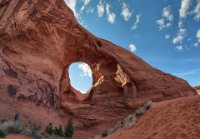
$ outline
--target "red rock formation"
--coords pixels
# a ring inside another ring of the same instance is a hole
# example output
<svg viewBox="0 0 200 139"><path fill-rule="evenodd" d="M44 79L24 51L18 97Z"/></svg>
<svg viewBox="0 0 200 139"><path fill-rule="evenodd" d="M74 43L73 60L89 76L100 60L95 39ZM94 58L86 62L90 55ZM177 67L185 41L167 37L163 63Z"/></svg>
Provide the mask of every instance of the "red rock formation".
<svg viewBox="0 0 200 139"><path fill-rule="evenodd" d="M147 138L154 139L168 139L166 138L172 139L176 138L185 139L199 139L200 137L200 123L199 125L200 120L199 116L200 110L200 96L193 96L189 97L185 97L173 100L169 100L164 102L160 102L153 104L153 107L148 111L131 127L122 129L121 131L117 131L104 139L149 139Z"/></svg>
<svg viewBox="0 0 200 139"><path fill-rule="evenodd" d="M196 90L198 95L200 95L200 86L195 87Z"/></svg>
<svg viewBox="0 0 200 139"><path fill-rule="evenodd" d="M200 86L196 86L195 89L200 90Z"/></svg>
<svg viewBox="0 0 200 139"><path fill-rule="evenodd" d="M109 125L124 117L135 109L136 106L148 100L159 101L197 94L196 92L186 81L165 73L154 68L132 53L112 43L95 36L83 28L76 20L73 13L66 5L63 0L0 0L0 89L1 93L7 93L12 97L22 101L30 101L42 106L50 107L53 105L57 108L64 108L67 113L73 115L79 123L76 129L83 129L86 127L92 127L99 126L103 123ZM95 95L83 96L78 91L71 87L68 73L68 69L71 63L80 61L89 64L93 73L93 84L97 83L100 77L104 76L103 82L95 87ZM91 101L96 103L90 103Z"/></svg>

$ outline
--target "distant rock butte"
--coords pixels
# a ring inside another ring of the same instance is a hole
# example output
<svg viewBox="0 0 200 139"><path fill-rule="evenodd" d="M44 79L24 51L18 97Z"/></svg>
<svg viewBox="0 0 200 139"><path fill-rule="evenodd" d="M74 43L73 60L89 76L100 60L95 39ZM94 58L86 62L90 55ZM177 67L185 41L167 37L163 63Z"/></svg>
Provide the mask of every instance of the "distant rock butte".
<svg viewBox="0 0 200 139"><path fill-rule="evenodd" d="M186 81L173 76L156 69L146 63L140 58L128 51L110 42L97 37L92 34L82 27L76 20L72 11L67 6L63 0L0 0L0 93L7 93L10 97L21 101L34 103L40 106L49 107L54 107L58 109L62 109L66 115L72 116L77 122L76 128L79 130L92 127L98 133L100 129L95 128L104 124L104 127L110 127L133 111L139 105L149 100L156 101L162 101L187 96L196 95L196 91ZM79 91L75 90L70 84L68 69L73 62L81 62L89 64L93 73L93 84L96 86L90 90L87 95L82 95Z"/></svg>

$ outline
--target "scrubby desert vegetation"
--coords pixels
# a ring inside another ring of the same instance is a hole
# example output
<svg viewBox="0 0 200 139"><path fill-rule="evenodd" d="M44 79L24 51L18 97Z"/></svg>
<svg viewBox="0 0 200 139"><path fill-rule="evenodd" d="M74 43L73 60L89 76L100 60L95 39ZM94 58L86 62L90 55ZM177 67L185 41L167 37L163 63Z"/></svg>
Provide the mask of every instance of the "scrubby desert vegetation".
<svg viewBox="0 0 200 139"><path fill-rule="evenodd" d="M113 128L106 130L105 130L100 134L93 137L92 139L100 139L108 136L109 135L110 135L122 129L133 126L136 122L140 116L144 115L144 113L150 109L152 105L152 101L149 101L147 102L132 114L131 114L126 118L120 122L117 123Z"/></svg>
<svg viewBox="0 0 200 139"><path fill-rule="evenodd" d="M7 136L8 135L22 135L36 139L59 139L66 138L71 139L73 136L74 131L73 128L73 123L72 119L69 119L67 125L63 128L61 124L59 127L54 127L52 123L48 123L50 124L44 129L38 124L30 121L28 123L24 123L20 121L19 116L19 114L16 114L13 120L8 120L5 118L1 120L0 127L0 138L3 138Z"/></svg>
<svg viewBox="0 0 200 139"><path fill-rule="evenodd" d="M187 97L176 99L160 102L154 102L151 109L144 114L134 125L128 128L123 129L105 138L108 139L176 139L174 138L181 139L200 139L200 117L200 96L190 96L192 97Z"/></svg>

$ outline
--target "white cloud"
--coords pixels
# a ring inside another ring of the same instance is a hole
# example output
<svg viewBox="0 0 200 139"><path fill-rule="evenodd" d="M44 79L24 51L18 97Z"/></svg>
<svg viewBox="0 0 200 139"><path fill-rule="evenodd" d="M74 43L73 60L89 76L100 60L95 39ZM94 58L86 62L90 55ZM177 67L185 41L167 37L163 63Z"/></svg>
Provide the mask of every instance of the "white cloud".
<svg viewBox="0 0 200 139"><path fill-rule="evenodd" d="M166 23L165 27L168 28L172 26L172 23Z"/></svg>
<svg viewBox="0 0 200 139"><path fill-rule="evenodd" d="M182 0L181 5L181 7L179 11L180 17L180 19L182 19L186 17L188 13L188 11L190 4L191 0Z"/></svg>
<svg viewBox="0 0 200 139"><path fill-rule="evenodd" d="M162 11L162 15L165 19L166 17L166 20L171 21L173 21L174 17L171 13L171 9L170 6L165 7Z"/></svg>
<svg viewBox="0 0 200 139"><path fill-rule="evenodd" d="M82 63L78 65L79 69L81 69L82 73L81 72L81 76L87 76L92 77L92 72L88 64L84 63Z"/></svg>
<svg viewBox="0 0 200 139"><path fill-rule="evenodd" d="M135 45L134 44L130 44L129 47L131 52L135 52L137 49Z"/></svg>
<svg viewBox="0 0 200 139"><path fill-rule="evenodd" d="M113 13L109 13L108 16L108 23L109 21L112 25L115 21L116 17L117 16Z"/></svg>
<svg viewBox="0 0 200 139"><path fill-rule="evenodd" d="M114 23L116 18L116 14L112 12L110 12L110 6L107 2L106 7L106 11L108 18L108 23L109 21L112 25Z"/></svg>
<svg viewBox="0 0 200 139"><path fill-rule="evenodd" d="M200 28L199 28L196 33L196 36L197 42L194 43L194 47L199 47L200 43Z"/></svg>
<svg viewBox="0 0 200 139"><path fill-rule="evenodd" d="M89 4L91 0L82 0L83 4L80 10L82 13L84 11L85 7Z"/></svg>
<svg viewBox="0 0 200 139"><path fill-rule="evenodd" d="M165 23L164 19L160 19L155 22L159 25L159 30L163 30L165 27Z"/></svg>
<svg viewBox="0 0 200 139"><path fill-rule="evenodd" d="M175 73L173 75L181 77L194 74L199 73L199 69L193 69L195 70L187 71L188 72Z"/></svg>
<svg viewBox="0 0 200 139"><path fill-rule="evenodd" d="M200 0L198 0L197 3L197 4L194 10L193 9L193 14L195 14L195 15L194 19L198 21L200 20Z"/></svg>
<svg viewBox="0 0 200 139"><path fill-rule="evenodd" d="M179 31L175 37L174 37L172 41L174 45L175 44L182 44L183 41L186 35L186 29L184 29L184 25L183 20L184 22L183 18L184 19L187 17L189 8L191 1L192 0L182 0L181 3L181 8L179 10L179 16L180 18L178 24ZM177 46L176 45L176 49L180 51L181 50L185 48L181 45Z"/></svg>
<svg viewBox="0 0 200 139"><path fill-rule="evenodd" d="M77 0L65 0L66 3L69 7L74 13L75 16L77 16L76 8Z"/></svg>
<svg viewBox="0 0 200 139"><path fill-rule="evenodd" d="M184 22L183 18L184 20L187 16L189 12L188 12L191 1L192 0L182 0L181 2L181 6L179 10L179 19L180 17L178 24L179 29L184 27L184 23L182 22Z"/></svg>
<svg viewBox="0 0 200 139"><path fill-rule="evenodd" d="M165 39L169 39L171 36L172 35L166 34L165 37Z"/></svg>
<svg viewBox="0 0 200 139"><path fill-rule="evenodd" d="M182 28L180 29L179 30L179 34L181 35L185 35L186 31L186 29Z"/></svg>
<svg viewBox="0 0 200 139"><path fill-rule="evenodd" d="M89 8L85 11L88 13L94 13L94 8Z"/></svg>
<svg viewBox="0 0 200 139"><path fill-rule="evenodd" d="M105 10L104 7L103 3L100 1L99 0L99 4L97 6L97 12L99 17L102 17L104 13Z"/></svg>
<svg viewBox="0 0 200 139"><path fill-rule="evenodd" d="M122 10L121 14L123 17L125 21L127 21L131 18L132 14L132 13L129 8L129 6L125 3L123 3L122 6Z"/></svg>
<svg viewBox="0 0 200 139"><path fill-rule="evenodd" d="M83 5L88 5L89 4L91 0L83 0L81 1L85 4Z"/></svg>
<svg viewBox="0 0 200 139"><path fill-rule="evenodd" d="M179 51L183 50L183 46L181 45L179 45L174 48Z"/></svg>
<svg viewBox="0 0 200 139"><path fill-rule="evenodd" d="M159 30L162 30L168 28L172 26L172 21L173 23L174 17L172 13L171 15L171 10L170 6L167 6L163 8L162 13L162 18L157 20L156 22L159 28Z"/></svg>
<svg viewBox="0 0 200 139"><path fill-rule="evenodd" d="M131 30L133 30L137 29L139 23L141 18L141 14L137 14L139 15L136 15L136 20L132 27L131 26Z"/></svg>
<svg viewBox="0 0 200 139"><path fill-rule="evenodd" d="M172 44L178 44L178 43L182 44L182 42L185 37L186 33L186 29L181 28L181 30L180 28L178 34L174 37L172 42L174 43ZM179 48L180 48L180 47L179 46Z"/></svg>
<svg viewBox="0 0 200 139"><path fill-rule="evenodd" d="M173 44L182 43L183 39L184 39L183 36L179 35L177 35L177 36L173 38Z"/></svg>
<svg viewBox="0 0 200 139"><path fill-rule="evenodd" d="M199 28L196 34L196 37L199 44L200 42L200 30Z"/></svg>

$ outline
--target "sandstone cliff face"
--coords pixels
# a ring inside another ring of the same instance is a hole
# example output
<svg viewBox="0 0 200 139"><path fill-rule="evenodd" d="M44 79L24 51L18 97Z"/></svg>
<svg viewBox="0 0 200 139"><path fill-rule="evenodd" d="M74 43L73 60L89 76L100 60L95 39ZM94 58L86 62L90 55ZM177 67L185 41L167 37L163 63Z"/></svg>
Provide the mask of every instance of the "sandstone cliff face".
<svg viewBox="0 0 200 139"><path fill-rule="evenodd" d="M63 0L0 0L0 89L1 93L6 93L14 99L31 102L41 106L50 107L54 106L58 109L60 108L64 109L65 113L74 117L79 123L77 129L99 125L101 123L107 123L104 121L110 121L114 122L131 112L140 104L148 100L159 101L186 96L195 95L196 91L185 81L171 75L158 70L150 66L141 59L130 52L107 41L97 37L92 34L79 25L74 16L72 11L67 7ZM103 77L102 83L95 85L95 91L90 91L87 95L83 96L78 91L71 87L68 73L68 69L71 63L80 61L89 64L93 73L93 84L97 83L100 78Z"/></svg>

